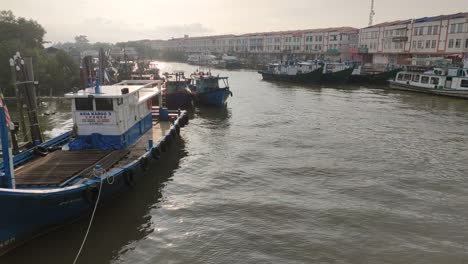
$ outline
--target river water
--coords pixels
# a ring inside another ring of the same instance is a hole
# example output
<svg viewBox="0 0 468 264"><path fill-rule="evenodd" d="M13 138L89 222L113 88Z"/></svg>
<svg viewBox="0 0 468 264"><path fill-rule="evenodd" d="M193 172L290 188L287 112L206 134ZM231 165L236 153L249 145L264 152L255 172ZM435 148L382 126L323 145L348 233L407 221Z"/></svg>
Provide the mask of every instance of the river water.
<svg viewBox="0 0 468 264"><path fill-rule="evenodd" d="M234 71L212 70L213 74L228 75L233 95L225 109L195 108L190 124L182 132L184 140L171 151L132 192L127 193L99 209L79 263L422 263L468 263L468 101L413 93L388 91L376 88L354 87L313 87L265 82L255 71ZM72 263L85 232L89 219L88 217L43 236L35 239L0 259L0 263ZM62 101L42 102L44 115L41 120L48 136L54 136L71 126L68 104ZM196 68L185 64L161 63L162 71L184 70L188 73Z"/></svg>

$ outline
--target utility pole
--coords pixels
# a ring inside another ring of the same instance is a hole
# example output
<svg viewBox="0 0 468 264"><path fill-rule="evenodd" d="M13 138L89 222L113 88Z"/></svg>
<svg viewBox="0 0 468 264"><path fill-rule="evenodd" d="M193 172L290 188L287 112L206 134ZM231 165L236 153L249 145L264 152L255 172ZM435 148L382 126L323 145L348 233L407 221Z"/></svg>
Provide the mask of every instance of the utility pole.
<svg viewBox="0 0 468 264"><path fill-rule="evenodd" d="M369 26L372 26L373 24L373 19L375 14L374 9L374 0L371 0L371 7L369 17Z"/></svg>

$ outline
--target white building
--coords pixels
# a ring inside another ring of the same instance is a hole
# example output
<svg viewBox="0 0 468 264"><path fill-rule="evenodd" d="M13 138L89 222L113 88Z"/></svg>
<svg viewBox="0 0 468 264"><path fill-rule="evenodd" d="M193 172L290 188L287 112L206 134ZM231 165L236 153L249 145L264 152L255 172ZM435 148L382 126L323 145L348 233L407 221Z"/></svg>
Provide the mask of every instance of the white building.
<svg viewBox="0 0 468 264"><path fill-rule="evenodd" d="M334 60L347 60L357 53L358 39L358 28L342 27L340 28L334 28L271 32L251 33L239 35L228 35L197 37L191 37L177 38L168 40L166 48L189 53L211 53L220 54L224 53L255 54L271 54L308 57L322 57Z"/></svg>
<svg viewBox="0 0 468 264"><path fill-rule="evenodd" d="M445 15L381 23L373 26L361 29L359 33L359 43L360 51L364 56L365 61L380 64L420 64L427 63L431 59L442 58L453 58L461 60L468 52L468 13L457 13L459 14Z"/></svg>

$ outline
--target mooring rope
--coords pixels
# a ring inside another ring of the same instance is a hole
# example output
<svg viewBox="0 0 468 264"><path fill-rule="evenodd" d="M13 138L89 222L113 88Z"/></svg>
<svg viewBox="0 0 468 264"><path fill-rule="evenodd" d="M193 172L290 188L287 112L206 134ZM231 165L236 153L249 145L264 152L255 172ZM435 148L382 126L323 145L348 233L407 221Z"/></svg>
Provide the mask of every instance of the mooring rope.
<svg viewBox="0 0 468 264"><path fill-rule="evenodd" d="M87 240L88 235L93 222L94 217L97 209L100 198L101 193L103 184L102 173L100 176L100 185L98 194L97 198L91 217L89 224L81 245L79 250L73 262L73 264L76 264ZM99 171L99 172L103 171L101 169L100 170L96 170L95 173ZM97 177L97 175L93 175L96 177Z"/></svg>

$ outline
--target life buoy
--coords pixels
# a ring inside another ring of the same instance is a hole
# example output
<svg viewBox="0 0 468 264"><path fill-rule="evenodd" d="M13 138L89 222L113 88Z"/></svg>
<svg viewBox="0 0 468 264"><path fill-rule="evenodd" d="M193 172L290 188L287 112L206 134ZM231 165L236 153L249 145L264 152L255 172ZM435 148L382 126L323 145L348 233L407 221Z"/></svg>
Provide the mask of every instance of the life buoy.
<svg viewBox="0 0 468 264"><path fill-rule="evenodd" d="M99 193L99 186L98 184L88 185L87 187L84 191L83 195L85 200L89 203L91 204L95 204L97 202L97 198Z"/></svg>
<svg viewBox="0 0 468 264"><path fill-rule="evenodd" d="M48 152L47 148L46 148L42 146L38 146L34 148L33 152L34 154L42 157L47 156L49 152Z"/></svg>
<svg viewBox="0 0 468 264"><path fill-rule="evenodd" d="M140 168L144 171L146 171L148 168L148 158L146 157L142 157L139 161Z"/></svg>
<svg viewBox="0 0 468 264"><path fill-rule="evenodd" d="M153 158L153 159L158 160L160 159L160 151L159 149L155 147L155 149L154 147L151 151L151 154Z"/></svg>
<svg viewBox="0 0 468 264"><path fill-rule="evenodd" d="M133 170L128 168L124 170L123 175L125 181L127 185L131 186L129 187L133 187L137 184L136 183L133 171Z"/></svg>

